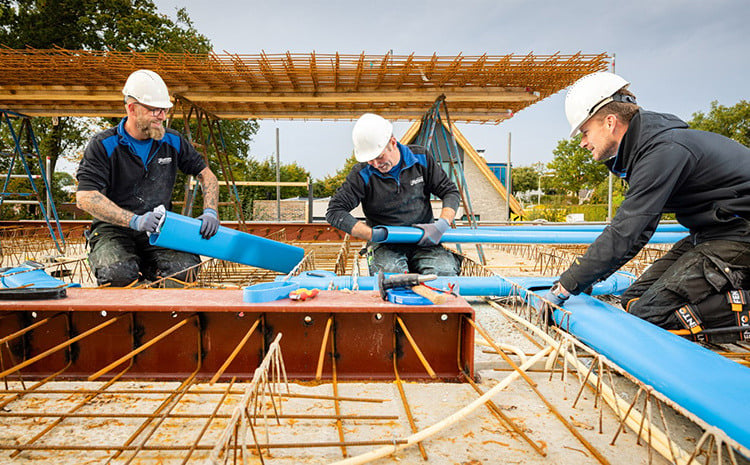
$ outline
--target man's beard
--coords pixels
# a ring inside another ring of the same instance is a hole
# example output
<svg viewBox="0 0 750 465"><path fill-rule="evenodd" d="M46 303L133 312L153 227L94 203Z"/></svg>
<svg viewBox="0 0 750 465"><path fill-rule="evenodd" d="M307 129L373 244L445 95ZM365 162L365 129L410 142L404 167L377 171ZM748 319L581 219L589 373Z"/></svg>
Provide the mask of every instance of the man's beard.
<svg viewBox="0 0 750 465"><path fill-rule="evenodd" d="M136 128L144 135L152 139L156 140L160 140L164 137L165 133L165 129L163 125L156 126L152 126L150 120L146 117L144 118L136 118Z"/></svg>
<svg viewBox="0 0 750 465"><path fill-rule="evenodd" d="M598 162L604 162L613 158L617 155L619 147L618 143L614 141L607 142L607 144L598 156Z"/></svg>

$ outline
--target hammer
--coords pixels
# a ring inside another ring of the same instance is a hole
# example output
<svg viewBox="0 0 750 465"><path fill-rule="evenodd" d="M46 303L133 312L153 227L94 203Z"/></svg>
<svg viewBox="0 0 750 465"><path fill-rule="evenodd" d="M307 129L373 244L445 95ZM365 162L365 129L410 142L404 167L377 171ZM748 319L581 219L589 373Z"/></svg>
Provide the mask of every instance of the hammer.
<svg viewBox="0 0 750 465"><path fill-rule="evenodd" d="M428 299L434 304L440 305L446 302L447 298L444 294L438 293L421 284L424 282L436 279L438 275L422 275L414 273L395 274L385 277L384 273L378 272L378 287L382 299L387 300L386 289L406 287L410 289L417 294Z"/></svg>

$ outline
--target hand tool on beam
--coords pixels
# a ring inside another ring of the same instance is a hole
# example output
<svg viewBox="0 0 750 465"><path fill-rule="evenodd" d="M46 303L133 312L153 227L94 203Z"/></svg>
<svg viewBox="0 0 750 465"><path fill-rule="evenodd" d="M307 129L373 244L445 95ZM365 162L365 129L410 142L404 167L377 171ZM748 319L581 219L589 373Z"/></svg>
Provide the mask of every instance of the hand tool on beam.
<svg viewBox="0 0 750 465"><path fill-rule="evenodd" d="M428 275L424 275L413 273L393 274L386 277L384 273L378 272L378 289L383 300L387 300L387 290L395 288L406 288L411 290L417 294L428 299L434 304L442 304L447 301L447 297L426 287L422 283L432 280L437 279L437 275L432 274Z"/></svg>

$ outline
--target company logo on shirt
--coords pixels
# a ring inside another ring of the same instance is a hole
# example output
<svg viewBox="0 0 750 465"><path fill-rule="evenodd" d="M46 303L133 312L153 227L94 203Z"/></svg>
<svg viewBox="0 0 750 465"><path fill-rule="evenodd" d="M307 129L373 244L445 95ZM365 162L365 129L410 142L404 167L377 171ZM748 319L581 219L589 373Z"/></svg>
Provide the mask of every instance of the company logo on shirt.
<svg viewBox="0 0 750 465"><path fill-rule="evenodd" d="M167 157L165 158L159 158L157 159L157 163L161 165L165 165L171 163L172 159L171 157Z"/></svg>
<svg viewBox="0 0 750 465"><path fill-rule="evenodd" d="M419 177L414 179L410 181L410 185L413 186L417 184L425 182L424 181L423 176L421 176Z"/></svg>

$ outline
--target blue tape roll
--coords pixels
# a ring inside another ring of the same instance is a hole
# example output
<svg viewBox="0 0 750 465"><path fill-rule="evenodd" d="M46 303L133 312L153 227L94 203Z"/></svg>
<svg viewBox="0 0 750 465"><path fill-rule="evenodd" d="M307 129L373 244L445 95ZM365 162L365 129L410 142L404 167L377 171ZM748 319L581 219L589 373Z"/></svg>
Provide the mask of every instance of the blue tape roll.
<svg viewBox="0 0 750 465"><path fill-rule="evenodd" d="M428 299L406 288L392 288L386 290L387 299L390 303L405 305L432 305L433 303Z"/></svg>
<svg viewBox="0 0 750 465"><path fill-rule="evenodd" d="M149 240L152 245L183 251L285 273L289 272L304 258L304 249L221 226L216 234L209 239L204 239L200 234L201 221L171 212L166 212L165 218L159 233L152 233Z"/></svg>

